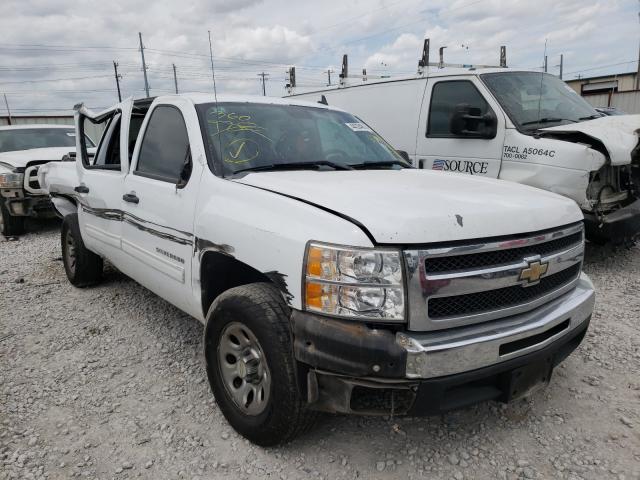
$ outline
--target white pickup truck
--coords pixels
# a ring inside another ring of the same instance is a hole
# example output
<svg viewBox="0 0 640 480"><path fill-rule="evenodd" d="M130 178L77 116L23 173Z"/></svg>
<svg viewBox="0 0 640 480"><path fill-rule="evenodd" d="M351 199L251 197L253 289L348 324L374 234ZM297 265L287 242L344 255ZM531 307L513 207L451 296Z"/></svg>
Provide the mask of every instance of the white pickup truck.
<svg viewBox="0 0 640 480"><path fill-rule="evenodd" d="M291 89L291 97L302 100L319 101L348 110L370 125L396 148L407 153L418 168L495 178L526 184L566 196L577 202L583 212L588 239L598 242L631 243L640 233L640 115L608 116L599 113L563 81L550 74L504 68L422 68L416 76L367 80L344 77L339 85L308 91Z"/></svg>
<svg viewBox="0 0 640 480"><path fill-rule="evenodd" d="M209 381L220 408L235 430L260 446L283 443L310 426L317 411L369 414L433 414L487 400L509 401L549 382L553 368L579 345L587 330L594 305L594 288L582 269L584 245L582 215L575 203L558 195L514 183L413 169L385 141L350 114L332 107L290 100L193 94L124 102L96 115L81 105L76 110L78 153L76 163L47 164L38 174L64 219L61 238L64 264L69 280L76 286L92 285L100 280L104 258L141 284L205 324L204 345ZM88 156L83 134L87 122L107 124L94 158Z"/></svg>
<svg viewBox="0 0 640 480"><path fill-rule="evenodd" d="M4 126L0 127L0 234L8 237L20 235L24 232L24 222L27 217L43 218L55 215L49 196L41 190L37 180L37 170L42 164L52 161L60 161L75 148L75 130L74 126L39 124L22 124L24 125Z"/></svg>

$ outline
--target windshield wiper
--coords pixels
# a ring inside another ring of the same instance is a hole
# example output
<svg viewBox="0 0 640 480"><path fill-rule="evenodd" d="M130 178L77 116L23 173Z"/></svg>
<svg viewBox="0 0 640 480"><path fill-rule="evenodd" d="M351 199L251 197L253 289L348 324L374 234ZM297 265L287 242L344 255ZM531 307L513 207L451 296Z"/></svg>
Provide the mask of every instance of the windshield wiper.
<svg viewBox="0 0 640 480"><path fill-rule="evenodd" d="M592 115L584 117L580 117L579 120L583 121L585 120L589 120L599 118L603 115L601 114L592 114Z"/></svg>
<svg viewBox="0 0 640 480"><path fill-rule="evenodd" d="M354 169L376 168L387 167L397 165L401 166L405 168L412 168L412 166L406 162L401 161L397 160L390 160L392 161L369 162L365 162L357 164L350 164L348 165Z"/></svg>
<svg viewBox="0 0 640 480"><path fill-rule="evenodd" d="M534 124L540 124L558 122L564 121L568 121L573 123L577 123L577 121L572 119L559 118L549 117L545 117L537 120L524 122L520 124L522 126Z"/></svg>
<svg viewBox="0 0 640 480"><path fill-rule="evenodd" d="M245 172L275 171L280 170L313 169L316 169L321 166L327 166L337 170L354 170L348 165L335 163L330 161L323 161L303 162L292 162L277 164L272 164L252 167L236 170L234 174Z"/></svg>

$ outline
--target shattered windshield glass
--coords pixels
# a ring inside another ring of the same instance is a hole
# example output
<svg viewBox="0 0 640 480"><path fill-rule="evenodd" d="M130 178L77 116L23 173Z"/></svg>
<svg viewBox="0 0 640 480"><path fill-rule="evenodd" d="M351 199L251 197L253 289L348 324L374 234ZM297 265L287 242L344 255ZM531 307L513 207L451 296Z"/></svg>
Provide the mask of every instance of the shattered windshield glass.
<svg viewBox="0 0 640 480"><path fill-rule="evenodd" d="M531 131L541 128L578 122L600 117L597 111L564 82L554 75L534 72L500 72L480 75L482 79L512 120L520 130Z"/></svg>

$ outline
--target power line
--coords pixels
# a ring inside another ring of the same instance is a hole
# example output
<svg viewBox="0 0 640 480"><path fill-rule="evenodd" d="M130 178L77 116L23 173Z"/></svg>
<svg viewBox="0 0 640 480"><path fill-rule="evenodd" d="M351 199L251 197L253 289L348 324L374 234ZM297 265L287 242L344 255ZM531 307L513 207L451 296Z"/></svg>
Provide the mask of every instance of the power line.
<svg viewBox="0 0 640 480"><path fill-rule="evenodd" d="M630 60L628 61L603 65L596 67L588 68L580 70L576 70L571 72L568 72L564 75L568 75L590 71L597 70L610 67L624 65L631 63L635 63L637 61L635 60Z"/></svg>
<svg viewBox="0 0 640 480"><path fill-rule="evenodd" d="M4 82L0 83L0 85L14 84L35 83L41 83L59 81L76 80L80 80L100 78L110 77L111 74L107 75L100 75L80 77L62 78L43 79L35 80L28 80L14 81Z"/></svg>

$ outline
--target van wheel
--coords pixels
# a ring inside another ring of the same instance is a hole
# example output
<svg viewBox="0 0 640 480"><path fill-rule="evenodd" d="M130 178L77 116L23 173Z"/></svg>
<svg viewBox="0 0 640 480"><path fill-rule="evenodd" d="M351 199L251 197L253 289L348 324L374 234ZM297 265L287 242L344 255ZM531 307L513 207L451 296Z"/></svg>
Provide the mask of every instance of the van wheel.
<svg viewBox="0 0 640 480"><path fill-rule="evenodd" d="M308 410L298 387L289 323L289 310L279 292L273 285L266 283L256 283L229 289L218 297L209 310L205 331L205 352L208 379L219 407L229 423L236 431L255 444L265 447L285 443L311 428L317 414Z"/></svg>
<svg viewBox="0 0 640 480"><path fill-rule="evenodd" d="M17 216L12 216L9 212L4 200L0 199L0 233L6 237L17 236L23 234L25 230L25 217Z"/></svg>
<svg viewBox="0 0 640 480"><path fill-rule="evenodd" d="M102 277L103 267L103 261L101 257L90 251L84 245L80 233L77 214L70 214L65 217L63 223L61 233L61 245L63 262L66 274L70 282L77 287L85 287L99 283Z"/></svg>

